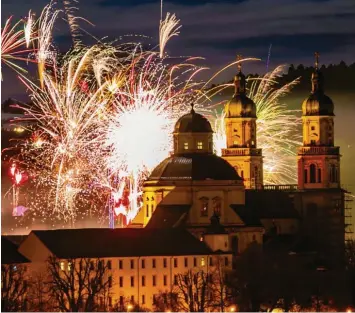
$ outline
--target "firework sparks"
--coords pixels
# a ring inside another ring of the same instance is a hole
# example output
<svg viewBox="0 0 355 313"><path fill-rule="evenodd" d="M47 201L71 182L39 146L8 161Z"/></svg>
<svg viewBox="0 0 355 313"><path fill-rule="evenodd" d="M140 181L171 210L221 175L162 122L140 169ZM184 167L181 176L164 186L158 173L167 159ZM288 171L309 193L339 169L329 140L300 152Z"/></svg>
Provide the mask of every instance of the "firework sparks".
<svg viewBox="0 0 355 313"><path fill-rule="evenodd" d="M181 25L179 25L180 20L178 20L174 14L167 13L165 20L161 20L160 23L159 32L159 36L160 58L163 58L164 54L165 47L167 43L172 37L177 36L180 34L179 30L181 27Z"/></svg>
<svg viewBox="0 0 355 313"><path fill-rule="evenodd" d="M19 28L21 21L19 21L12 26L11 25L12 17L8 18L5 23L5 24L1 32L1 62L18 72L26 73L26 70L21 67L14 62L16 60L26 61L29 59L23 55L30 51L22 48L26 41L23 30ZM2 72L1 75L2 78Z"/></svg>
<svg viewBox="0 0 355 313"><path fill-rule="evenodd" d="M24 34L26 43L26 47L28 48L30 44L32 38L33 30L33 24L34 22L32 14L30 9L28 16L27 21L24 26Z"/></svg>

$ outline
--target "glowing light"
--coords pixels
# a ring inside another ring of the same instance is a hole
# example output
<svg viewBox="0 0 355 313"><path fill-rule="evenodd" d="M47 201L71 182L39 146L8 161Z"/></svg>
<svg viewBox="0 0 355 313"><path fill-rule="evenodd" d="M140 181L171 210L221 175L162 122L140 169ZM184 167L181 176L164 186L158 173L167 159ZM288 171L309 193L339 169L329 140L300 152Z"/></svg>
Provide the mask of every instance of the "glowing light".
<svg viewBox="0 0 355 313"><path fill-rule="evenodd" d="M15 182L18 186L19 185L22 179L22 173L21 172L17 172L15 175Z"/></svg>
<svg viewBox="0 0 355 313"><path fill-rule="evenodd" d="M14 130L16 133L23 133L25 129L21 127L15 127Z"/></svg>
<svg viewBox="0 0 355 313"><path fill-rule="evenodd" d="M16 168L16 164L13 163L10 168L10 173L13 177L15 174Z"/></svg>

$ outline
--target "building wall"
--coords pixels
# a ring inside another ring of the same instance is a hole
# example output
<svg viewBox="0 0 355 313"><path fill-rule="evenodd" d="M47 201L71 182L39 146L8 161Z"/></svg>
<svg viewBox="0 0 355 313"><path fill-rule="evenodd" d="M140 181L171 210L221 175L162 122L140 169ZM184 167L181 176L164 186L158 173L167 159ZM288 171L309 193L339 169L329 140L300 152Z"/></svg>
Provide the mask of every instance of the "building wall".
<svg viewBox="0 0 355 313"><path fill-rule="evenodd" d="M267 233L271 231L276 227L277 234L283 235L285 234L289 235L293 235L297 233L299 230L299 220L294 218L290 219L284 218L281 219L280 218L276 219L261 219L261 221L265 229L265 233Z"/></svg>
<svg viewBox="0 0 355 313"><path fill-rule="evenodd" d="M130 303L135 304L153 310L154 296L162 292L170 292L176 290L174 283L175 275L187 273L189 270L198 271L203 271L206 273L213 273L218 257L222 259L223 267L229 271L232 267L232 254L227 254L219 256L214 255L158 256L134 257L123 257L105 258L101 259L106 263L111 261L111 269L107 271L107 275L112 277L111 300L112 305L120 304L122 300L124 305ZM63 270L68 271L70 267L67 260L63 259L59 261ZM164 265L164 260L166 260L166 268ZM45 259L41 262L45 265ZM120 262L122 262L122 268L120 268ZM122 279L122 285L119 284ZM155 267L152 263L155 262Z"/></svg>
<svg viewBox="0 0 355 313"><path fill-rule="evenodd" d="M221 205L220 216L220 222L223 224L234 224L243 225L243 223L233 210L230 207L231 204L245 204L244 188L241 184L230 181L207 182L209 181L193 185L184 183L176 186L172 185L161 186L161 185L146 183L143 190L143 202L144 216L143 227L148 223L155 209L159 204L166 205L191 205L188 223L192 225L198 224L205 225L210 225L210 219L213 213L214 202L218 197ZM208 210L207 215L201 214L202 201L207 201Z"/></svg>

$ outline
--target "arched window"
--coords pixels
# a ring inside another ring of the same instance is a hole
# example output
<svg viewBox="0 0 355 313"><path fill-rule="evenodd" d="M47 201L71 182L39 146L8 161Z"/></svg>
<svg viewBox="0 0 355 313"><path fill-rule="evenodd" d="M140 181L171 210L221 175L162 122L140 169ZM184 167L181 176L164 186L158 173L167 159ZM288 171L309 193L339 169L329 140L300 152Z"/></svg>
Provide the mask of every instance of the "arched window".
<svg viewBox="0 0 355 313"><path fill-rule="evenodd" d="M201 217L205 217L208 216L208 203L209 199L207 197L203 197L199 199L200 201L200 215Z"/></svg>
<svg viewBox="0 0 355 313"><path fill-rule="evenodd" d="M322 169L318 168L318 183L321 183L322 179L321 174L321 170Z"/></svg>
<svg viewBox="0 0 355 313"><path fill-rule="evenodd" d="M212 199L213 205L213 211L215 215L220 216L221 214L221 198L219 197L215 197Z"/></svg>
<svg viewBox="0 0 355 313"><path fill-rule="evenodd" d="M154 207L153 203L152 205L151 203L151 217L153 215Z"/></svg>
<svg viewBox="0 0 355 313"><path fill-rule="evenodd" d="M304 169L304 183L308 183L308 173L307 169Z"/></svg>
<svg viewBox="0 0 355 313"><path fill-rule="evenodd" d="M311 164L310 167L310 183L316 183L316 166L315 164Z"/></svg>
<svg viewBox="0 0 355 313"><path fill-rule="evenodd" d="M149 206L147 203L146 208L146 217L149 217Z"/></svg>

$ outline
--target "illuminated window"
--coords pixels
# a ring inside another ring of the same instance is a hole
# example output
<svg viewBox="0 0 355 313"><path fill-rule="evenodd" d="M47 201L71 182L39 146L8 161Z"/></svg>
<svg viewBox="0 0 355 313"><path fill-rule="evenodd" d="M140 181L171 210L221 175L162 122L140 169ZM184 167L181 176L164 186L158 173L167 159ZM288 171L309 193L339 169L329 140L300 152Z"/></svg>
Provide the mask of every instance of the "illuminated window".
<svg viewBox="0 0 355 313"><path fill-rule="evenodd" d="M200 201L200 216L203 217L207 217L208 215L208 203L209 199L207 197L203 197L199 199Z"/></svg>
<svg viewBox="0 0 355 313"><path fill-rule="evenodd" d="M235 141L232 143L236 146L239 144L237 143L239 142Z"/></svg>
<svg viewBox="0 0 355 313"><path fill-rule="evenodd" d="M188 150L188 143L186 141L184 144L184 149L187 150Z"/></svg>
<svg viewBox="0 0 355 313"><path fill-rule="evenodd" d="M197 144L197 148L198 150L202 150L203 148L203 143L202 142L198 142Z"/></svg>
<svg viewBox="0 0 355 313"><path fill-rule="evenodd" d="M60 262L60 267L63 272L65 269L65 263L64 262Z"/></svg>
<svg viewBox="0 0 355 313"><path fill-rule="evenodd" d="M201 259L201 266L205 266L205 259L203 256Z"/></svg>
<svg viewBox="0 0 355 313"><path fill-rule="evenodd" d="M215 197L212 199L213 205L213 211L215 215L220 216L221 214L221 198L219 197Z"/></svg>
<svg viewBox="0 0 355 313"><path fill-rule="evenodd" d="M72 266L71 262L68 262L68 271L71 271Z"/></svg>

